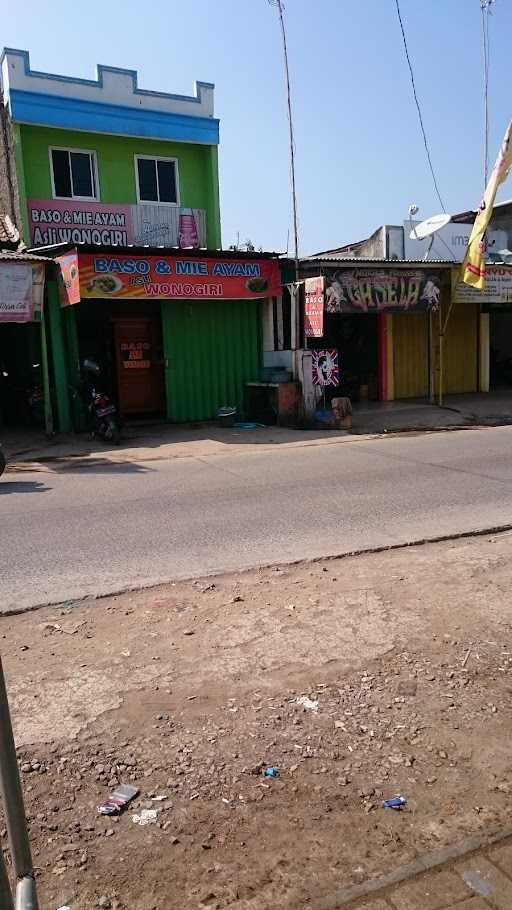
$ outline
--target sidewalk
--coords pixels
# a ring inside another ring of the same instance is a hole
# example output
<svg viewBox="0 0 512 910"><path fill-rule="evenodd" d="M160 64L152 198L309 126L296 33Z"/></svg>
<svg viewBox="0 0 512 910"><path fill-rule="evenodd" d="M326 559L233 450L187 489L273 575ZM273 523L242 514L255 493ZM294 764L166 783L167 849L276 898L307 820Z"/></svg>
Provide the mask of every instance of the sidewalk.
<svg viewBox="0 0 512 910"><path fill-rule="evenodd" d="M354 405L353 427L356 433L379 433L420 430L424 431L478 425L484 426L505 425L512 422L512 390L505 390L499 392L450 395L445 396L442 408L423 399L414 399L386 402L361 402Z"/></svg>
<svg viewBox="0 0 512 910"><path fill-rule="evenodd" d="M509 910L512 906L512 830L478 838L471 838L459 846L449 847L421 857L414 862L397 869L380 879L343 889L334 895L311 904L311 910L409 910Z"/></svg>
<svg viewBox="0 0 512 910"><path fill-rule="evenodd" d="M188 426L163 423L130 425L123 429L121 446L111 448L97 440L91 440L87 434L57 436L48 440L41 430L1 430L1 440L11 466L17 463L53 463L56 467L67 462L122 462L149 461L173 458L209 456L270 449L276 446L295 446L334 444L352 439L356 436L415 431L423 432L479 426L507 425L512 422L512 392L506 391L501 393L446 396L444 408L429 404L423 398L389 402L362 402L354 405L353 430L298 429L279 427L259 427L255 429L221 428L212 423Z"/></svg>
<svg viewBox="0 0 512 910"><path fill-rule="evenodd" d="M193 427L162 423L137 427L127 427L123 430L121 445L112 448L86 434L57 436L49 441L42 432L26 431L2 438L3 446L11 466L21 463L52 463L57 466L70 461L88 464L98 462L117 462L149 461L173 458L193 457L197 458L242 452L272 449L276 446L296 446L328 444L351 438L347 431L304 430L279 427L260 427L255 429L221 428L209 423Z"/></svg>

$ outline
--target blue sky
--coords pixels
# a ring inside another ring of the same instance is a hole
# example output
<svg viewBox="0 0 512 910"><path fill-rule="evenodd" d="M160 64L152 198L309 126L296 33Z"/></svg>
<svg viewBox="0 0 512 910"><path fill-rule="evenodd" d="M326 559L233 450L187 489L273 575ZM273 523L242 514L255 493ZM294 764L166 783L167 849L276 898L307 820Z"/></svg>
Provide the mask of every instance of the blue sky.
<svg viewBox="0 0 512 910"><path fill-rule="evenodd" d="M27 0L22 4L3 4L1 43L30 50L32 68L91 78L97 62L137 69L141 87L188 94L195 79L216 82L216 113L221 119L220 179L223 244L227 247L239 235L267 249L284 250L291 225L286 111L278 14L265 0L194 0L193 4L174 0L125 1L91 0L81 5L53 0L46 4ZM411 202L419 204L421 217L440 211L427 167L393 0L285 0L295 119L301 249L303 253L330 248L368 235L380 223L402 223ZM448 211L459 211L477 204L483 190L480 0L400 0L438 182ZM490 147L491 166L512 110L506 87L510 77L509 48L512 31L512 5L506 0L496 0L491 22ZM500 198L512 197L512 188L504 187Z"/></svg>

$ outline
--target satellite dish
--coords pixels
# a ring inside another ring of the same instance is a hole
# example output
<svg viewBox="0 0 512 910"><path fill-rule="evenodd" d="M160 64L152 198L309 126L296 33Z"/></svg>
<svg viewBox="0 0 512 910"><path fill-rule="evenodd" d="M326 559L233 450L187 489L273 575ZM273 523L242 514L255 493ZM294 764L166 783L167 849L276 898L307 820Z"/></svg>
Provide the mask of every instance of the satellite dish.
<svg viewBox="0 0 512 910"><path fill-rule="evenodd" d="M440 214L431 217L423 221L411 229L409 236L411 240L422 240L434 234L451 222L451 215L444 214Z"/></svg>

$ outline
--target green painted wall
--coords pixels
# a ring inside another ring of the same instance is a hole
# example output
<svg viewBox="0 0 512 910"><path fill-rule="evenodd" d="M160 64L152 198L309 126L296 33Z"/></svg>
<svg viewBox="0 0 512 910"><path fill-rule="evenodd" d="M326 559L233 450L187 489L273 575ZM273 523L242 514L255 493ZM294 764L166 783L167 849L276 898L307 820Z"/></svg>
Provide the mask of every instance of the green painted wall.
<svg viewBox="0 0 512 910"><path fill-rule="evenodd" d="M234 300L194 301L162 301L162 313L164 348L166 367L167 416L171 421L180 422L212 419L221 406L235 406L243 413L245 382L258 380L262 360L260 302L253 300Z"/></svg>
<svg viewBox="0 0 512 910"><path fill-rule="evenodd" d="M216 147L100 134L23 125L19 127L26 199L21 201L23 210L27 198L52 199L49 159L49 146L59 146L92 150L96 151L99 176L100 201L113 204L137 204L136 194L134 154L142 154L177 158L180 188L180 204L184 207L203 208L207 213L207 243L210 248L220 247L220 216L219 207L217 151Z"/></svg>

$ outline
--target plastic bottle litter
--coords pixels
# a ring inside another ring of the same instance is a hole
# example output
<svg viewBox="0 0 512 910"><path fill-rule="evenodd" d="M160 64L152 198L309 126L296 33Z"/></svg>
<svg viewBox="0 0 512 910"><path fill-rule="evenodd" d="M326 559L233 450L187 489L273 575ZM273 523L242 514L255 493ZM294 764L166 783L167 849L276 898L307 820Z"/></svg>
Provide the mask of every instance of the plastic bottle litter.
<svg viewBox="0 0 512 910"><path fill-rule="evenodd" d="M264 776L266 777L275 778L279 776L279 771L277 767L267 767L264 771Z"/></svg>
<svg viewBox="0 0 512 910"><path fill-rule="evenodd" d="M388 809L402 810L407 804L407 799L400 795L391 798L383 801L383 808Z"/></svg>
<svg viewBox="0 0 512 910"><path fill-rule="evenodd" d="M98 813L105 815L112 815L119 814L125 806L135 798L139 793L138 789L130 785L120 785L110 794L103 804L98 807Z"/></svg>
<svg viewBox="0 0 512 910"><path fill-rule="evenodd" d="M132 821L136 824L141 826L145 826L150 824L154 824L158 821L159 810L155 809L142 809L140 813L132 816Z"/></svg>

